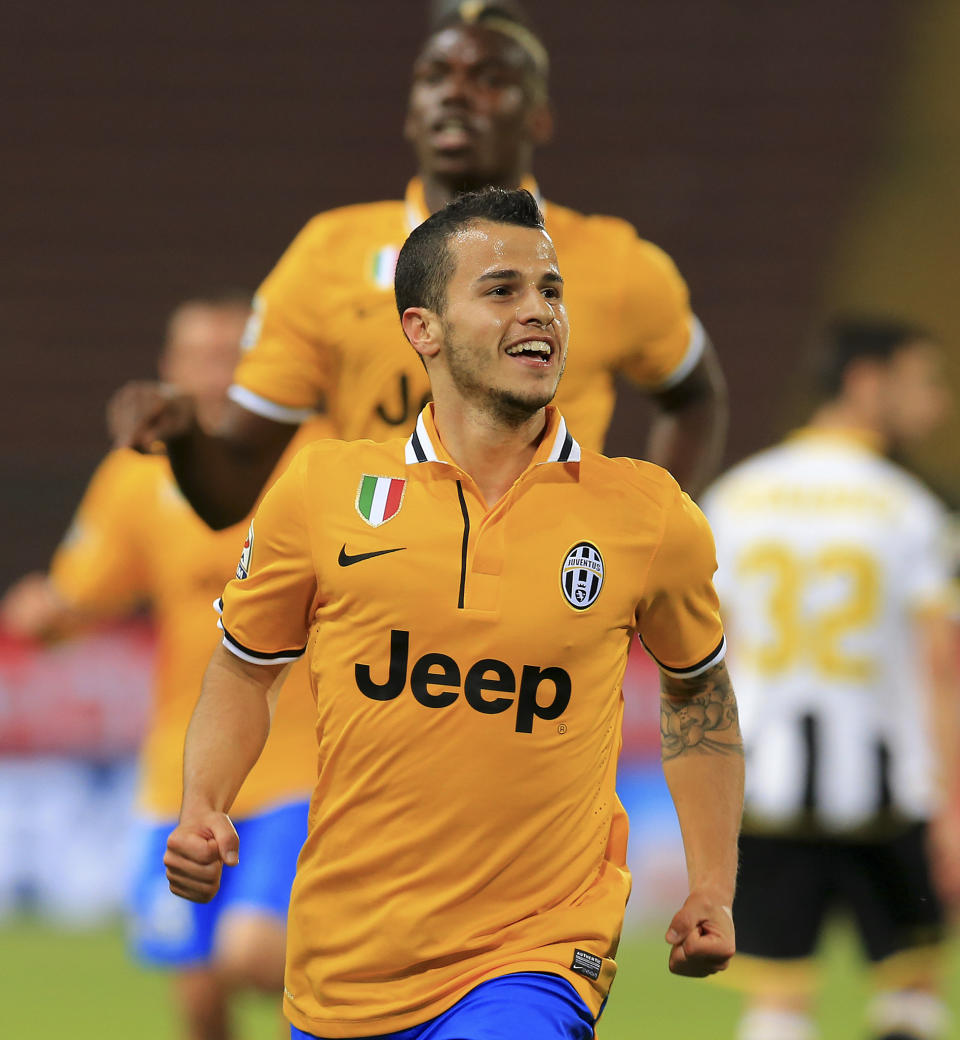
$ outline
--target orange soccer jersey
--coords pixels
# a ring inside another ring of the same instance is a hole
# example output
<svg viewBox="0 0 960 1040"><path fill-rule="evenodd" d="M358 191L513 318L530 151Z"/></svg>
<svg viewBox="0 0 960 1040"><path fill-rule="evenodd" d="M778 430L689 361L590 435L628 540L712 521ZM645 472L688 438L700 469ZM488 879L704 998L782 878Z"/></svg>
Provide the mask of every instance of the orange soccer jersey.
<svg viewBox="0 0 960 1040"><path fill-rule="evenodd" d="M401 332L393 295L393 274L399 250L410 231L427 217L421 182L413 180L404 200L350 206L320 214L305 227L260 288L231 397L249 409L281 421L299 422L322 406L341 438L383 440L410 432L430 390L423 366ZM600 451L614 404L613 374L620 372L648 388L664 388L680 380L700 358L705 337L690 311L686 285L668 255L640 238L628 223L612 217L586 216L552 203L542 203L548 232L552 236L566 281L565 300L574 333L556 402L585 446Z"/></svg>
<svg viewBox="0 0 960 1040"><path fill-rule="evenodd" d="M622 713L621 685L632 636L637 631L665 669L693 675L721 658L724 642L711 577L715 564L712 537L701 514L665 471L648 464L582 451L555 410L536 458L501 501L488 510L471 478L446 455L427 407L408 442L320 442L304 448L255 514L244 579L231 581L223 595L224 644L246 661L275 662L306 656L317 701L320 770L291 904L285 998L286 1013L298 1028L324 1037L360 1037L402 1030L438 1015L481 981L516 971L547 971L569 979L596 1015L615 973L615 953L629 889L626 818L614 792Z"/></svg>
<svg viewBox="0 0 960 1040"><path fill-rule="evenodd" d="M91 616L117 616L140 602L149 602L155 619L158 641L150 722L140 756L139 809L157 819L174 819L180 810L183 740L206 666L219 638L213 605L228 578L235 572L247 525L213 533L193 512L177 488L166 459L123 450L110 454L98 469L84 497L70 531L54 557L51 572L55 586L66 601ZM240 818L290 800L307 798L315 779L314 708L302 680L296 687L300 695L286 697L276 712L264 752L235 801L232 812Z"/></svg>

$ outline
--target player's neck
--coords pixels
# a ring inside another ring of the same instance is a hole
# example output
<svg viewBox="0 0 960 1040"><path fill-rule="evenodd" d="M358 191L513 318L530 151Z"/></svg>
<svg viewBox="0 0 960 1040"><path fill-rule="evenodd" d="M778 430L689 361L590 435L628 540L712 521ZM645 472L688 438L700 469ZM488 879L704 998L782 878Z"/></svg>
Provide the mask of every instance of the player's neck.
<svg viewBox="0 0 960 1040"><path fill-rule="evenodd" d="M221 400L214 400L194 398L196 419L203 431L212 432L219 430L227 408L228 400L225 398Z"/></svg>
<svg viewBox="0 0 960 1040"><path fill-rule="evenodd" d="M540 444L547 422L545 409L541 409L527 420L515 425L506 423L461 401L443 403L434 401L434 421L443 444L453 460L475 481L488 508L496 504L530 464Z"/></svg>
<svg viewBox="0 0 960 1040"><path fill-rule="evenodd" d="M823 430L847 431L857 434L863 434L875 440L879 447L885 448L889 440L889 435L880 418L868 414L863 410L840 400L826 403L819 408L810 419L808 426Z"/></svg>
<svg viewBox="0 0 960 1040"><path fill-rule="evenodd" d="M454 178L441 176L421 170L419 175L423 185L425 205L431 214L437 212L464 192L478 190L484 187L497 187L512 190L520 187L530 172L519 166L512 171L496 177L488 178L464 176Z"/></svg>

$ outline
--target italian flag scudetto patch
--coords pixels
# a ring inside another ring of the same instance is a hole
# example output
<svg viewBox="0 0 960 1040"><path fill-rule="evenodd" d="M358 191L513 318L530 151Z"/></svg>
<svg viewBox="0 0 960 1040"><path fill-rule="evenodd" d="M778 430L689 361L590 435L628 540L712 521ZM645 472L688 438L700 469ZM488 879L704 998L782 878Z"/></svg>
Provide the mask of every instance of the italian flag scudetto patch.
<svg viewBox="0 0 960 1040"><path fill-rule="evenodd" d="M356 499L356 508L362 518L373 527L379 526L395 516L400 510L404 495L406 481L404 479L364 474L361 480Z"/></svg>

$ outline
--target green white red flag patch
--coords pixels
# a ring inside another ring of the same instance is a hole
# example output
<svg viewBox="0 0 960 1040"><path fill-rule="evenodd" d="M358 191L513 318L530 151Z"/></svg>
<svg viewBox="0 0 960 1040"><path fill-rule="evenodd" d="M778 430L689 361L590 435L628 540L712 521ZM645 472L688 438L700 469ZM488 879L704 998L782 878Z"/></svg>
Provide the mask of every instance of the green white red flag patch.
<svg viewBox="0 0 960 1040"><path fill-rule="evenodd" d="M254 539L254 530L253 521L251 521L246 539L244 541L240 560L237 567L236 578L240 580L247 578L250 570Z"/></svg>
<svg viewBox="0 0 960 1040"><path fill-rule="evenodd" d="M406 483L404 479L364 474L357 493L356 507L359 514L370 525L376 527L386 522L398 513L402 504Z"/></svg>

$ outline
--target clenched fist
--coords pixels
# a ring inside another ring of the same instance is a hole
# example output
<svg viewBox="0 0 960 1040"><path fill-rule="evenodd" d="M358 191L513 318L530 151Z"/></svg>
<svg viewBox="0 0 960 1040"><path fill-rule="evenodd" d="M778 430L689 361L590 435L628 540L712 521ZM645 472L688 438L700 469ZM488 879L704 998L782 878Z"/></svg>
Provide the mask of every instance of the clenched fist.
<svg viewBox="0 0 960 1040"><path fill-rule="evenodd" d="M107 407L107 423L116 448L127 447L146 453L156 451L158 445L188 432L196 424L196 412L193 398L167 383L144 381L134 381L123 386L112 396Z"/></svg>

